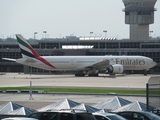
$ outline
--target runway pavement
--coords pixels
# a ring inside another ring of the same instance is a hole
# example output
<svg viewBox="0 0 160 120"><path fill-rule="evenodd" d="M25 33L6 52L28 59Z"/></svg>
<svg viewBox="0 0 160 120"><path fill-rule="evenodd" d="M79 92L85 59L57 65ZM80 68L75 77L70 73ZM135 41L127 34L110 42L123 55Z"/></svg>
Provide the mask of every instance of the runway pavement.
<svg viewBox="0 0 160 120"><path fill-rule="evenodd" d="M26 74L10 73L6 73L6 75L0 75L0 87L15 87L28 86L30 85L30 81L32 81L33 86L37 86L54 87L75 87L98 88L118 88L133 89L145 89L146 85L146 84L151 76L155 76L156 75L151 75L145 76L141 74L137 75L123 75L109 76L101 74L100 77L76 77L73 75L34 75Z"/></svg>
<svg viewBox="0 0 160 120"><path fill-rule="evenodd" d="M146 84L151 76L158 76L156 75L152 75L144 76L140 74L138 75L116 75L115 77L111 77L107 75L100 75L100 77L76 77L73 75L31 75L27 74L11 73L7 73L4 75L0 75L0 87L13 87L30 86L30 81L32 81L32 86L47 87L78 87L93 88L97 88L124 89L145 89L146 85ZM30 108L37 109L66 98L82 103L90 104L94 104L105 100L109 98L114 97L114 95L83 95L55 94L33 94L32 97L34 99L30 99L30 95L28 94L23 94L15 93L17 94L6 93L8 94L1 93L0 96L0 105L9 101L12 101L18 104L20 104ZM146 99L144 96L119 96L121 97L128 100L133 101L137 101L144 102L145 104Z"/></svg>

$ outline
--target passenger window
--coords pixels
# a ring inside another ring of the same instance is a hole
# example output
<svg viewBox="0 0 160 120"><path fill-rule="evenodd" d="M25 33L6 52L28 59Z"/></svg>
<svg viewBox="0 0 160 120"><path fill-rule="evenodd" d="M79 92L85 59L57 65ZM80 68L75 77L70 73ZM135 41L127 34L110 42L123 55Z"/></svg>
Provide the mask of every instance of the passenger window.
<svg viewBox="0 0 160 120"><path fill-rule="evenodd" d="M96 120L110 120L102 116L95 115Z"/></svg>
<svg viewBox="0 0 160 120"><path fill-rule="evenodd" d="M39 119L40 114L36 113L34 113L30 115L29 118L32 118Z"/></svg>
<svg viewBox="0 0 160 120"><path fill-rule="evenodd" d="M57 113L51 112L47 112L49 113L43 113L41 116L41 120L57 120Z"/></svg>
<svg viewBox="0 0 160 120"><path fill-rule="evenodd" d="M60 120L73 120L73 114L67 113L61 113L60 116Z"/></svg>
<svg viewBox="0 0 160 120"><path fill-rule="evenodd" d="M81 114L76 114L76 116L77 120L95 120L95 118L92 114L88 113L79 113Z"/></svg>
<svg viewBox="0 0 160 120"><path fill-rule="evenodd" d="M41 115L41 120L48 120L48 115L49 114L45 113Z"/></svg>
<svg viewBox="0 0 160 120"><path fill-rule="evenodd" d="M48 114L48 120L57 120L57 113L54 113L52 112Z"/></svg>
<svg viewBox="0 0 160 120"><path fill-rule="evenodd" d="M133 116L133 120L145 120L143 115L142 115L138 113L134 113Z"/></svg>
<svg viewBox="0 0 160 120"><path fill-rule="evenodd" d="M127 119L131 119L132 117L131 113L121 113L120 115L125 118Z"/></svg>

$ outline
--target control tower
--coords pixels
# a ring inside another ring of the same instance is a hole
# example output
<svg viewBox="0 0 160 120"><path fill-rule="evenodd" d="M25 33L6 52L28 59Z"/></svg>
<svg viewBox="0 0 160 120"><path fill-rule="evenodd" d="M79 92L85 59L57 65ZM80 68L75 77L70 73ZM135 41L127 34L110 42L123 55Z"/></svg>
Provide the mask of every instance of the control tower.
<svg viewBox="0 0 160 120"><path fill-rule="evenodd" d="M157 0L123 0L124 6L125 4L125 9L122 10L125 12L125 22L126 24L130 24L130 40L149 40L149 24L153 24L154 22L154 11L156 11L156 9L154 7Z"/></svg>

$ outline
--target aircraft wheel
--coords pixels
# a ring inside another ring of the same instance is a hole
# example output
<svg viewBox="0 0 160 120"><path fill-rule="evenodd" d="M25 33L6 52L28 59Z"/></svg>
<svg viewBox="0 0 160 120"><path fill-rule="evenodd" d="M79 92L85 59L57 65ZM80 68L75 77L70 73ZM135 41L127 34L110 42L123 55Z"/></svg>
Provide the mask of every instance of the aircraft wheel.
<svg viewBox="0 0 160 120"><path fill-rule="evenodd" d="M144 72L144 76L147 76L147 71L145 70Z"/></svg>
<svg viewBox="0 0 160 120"><path fill-rule="evenodd" d="M100 75L97 73L94 75L97 77Z"/></svg>
<svg viewBox="0 0 160 120"><path fill-rule="evenodd" d="M91 77L95 76L93 77L98 77L98 73L94 73L92 74L88 74L89 77L93 76Z"/></svg>
<svg viewBox="0 0 160 120"><path fill-rule="evenodd" d="M76 73L75 75L76 77L80 77L81 76L82 77L86 75L82 73Z"/></svg>

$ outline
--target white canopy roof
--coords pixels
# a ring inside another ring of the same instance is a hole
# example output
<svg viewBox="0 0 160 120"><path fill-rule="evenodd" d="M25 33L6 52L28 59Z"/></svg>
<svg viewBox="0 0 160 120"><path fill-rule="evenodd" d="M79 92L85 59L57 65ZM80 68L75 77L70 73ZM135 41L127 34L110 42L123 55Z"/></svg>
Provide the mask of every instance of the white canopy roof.
<svg viewBox="0 0 160 120"><path fill-rule="evenodd" d="M19 108L24 107L22 106L12 102L10 102L0 105L0 114L6 114Z"/></svg>
<svg viewBox="0 0 160 120"><path fill-rule="evenodd" d="M75 106L81 104L74 101L67 99L65 99L60 101L49 105L39 109L36 111L45 111L53 109L59 110L62 109L70 109Z"/></svg>
<svg viewBox="0 0 160 120"><path fill-rule="evenodd" d="M29 115L37 111L26 107L22 107L20 108L15 110L8 113L8 114L13 115Z"/></svg>
<svg viewBox="0 0 160 120"><path fill-rule="evenodd" d="M125 99L115 96L115 97L108 99L104 101L98 103L98 104L92 106L98 109L104 109L108 111L108 112L111 111L112 111L121 107L130 103L132 102Z"/></svg>
<svg viewBox="0 0 160 120"><path fill-rule="evenodd" d="M0 105L0 114L5 114L20 115L29 115L34 112L35 112L35 110L28 108L18 104L11 102L10 102Z"/></svg>
<svg viewBox="0 0 160 120"><path fill-rule="evenodd" d="M127 111L146 111L147 110L146 106L147 108L146 104L145 104L141 102L137 101L132 103L131 103L122 107L112 111L113 112Z"/></svg>
<svg viewBox="0 0 160 120"><path fill-rule="evenodd" d="M93 107L88 105L86 105L82 103L82 104L76 106L71 109L78 109L85 110L92 113L95 112L99 111L99 109Z"/></svg>

